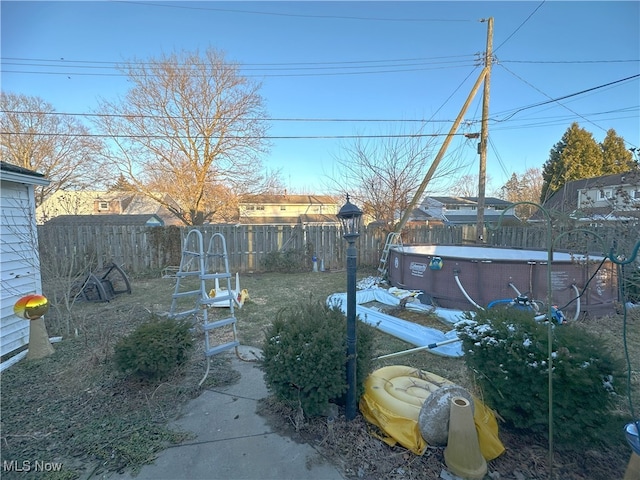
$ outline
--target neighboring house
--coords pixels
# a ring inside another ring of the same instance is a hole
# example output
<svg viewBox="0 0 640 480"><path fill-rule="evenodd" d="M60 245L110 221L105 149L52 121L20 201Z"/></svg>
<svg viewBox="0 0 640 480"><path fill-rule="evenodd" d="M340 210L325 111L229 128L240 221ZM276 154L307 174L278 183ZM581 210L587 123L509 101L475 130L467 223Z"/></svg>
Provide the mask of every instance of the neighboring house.
<svg viewBox="0 0 640 480"><path fill-rule="evenodd" d="M285 193L280 195L252 195L243 197L239 203L239 224L304 225L331 224L340 224L336 216L340 207L333 197L325 195L290 195Z"/></svg>
<svg viewBox="0 0 640 480"><path fill-rule="evenodd" d="M0 273L1 277L0 288L0 355L6 356L29 343L29 321L18 317L14 314L13 307L17 300L28 294L42 294L42 288L38 249L37 232L35 218L35 203L34 186L45 186L50 183L43 175L5 162L0 162L0 206L2 214L0 229Z"/></svg>
<svg viewBox="0 0 640 480"><path fill-rule="evenodd" d="M423 225L440 226L444 224L442 218L436 218L420 208L414 208L411 213L406 223L408 225Z"/></svg>
<svg viewBox="0 0 640 480"><path fill-rule="evenodd" d="M578 180L568 182L545 202L543 206L546 210L555 214L563 214L581 223L602 223L616 221L622 221L640 224L640 170L625 173L609 175ZM531 220L541 220L542 215L539 211Z"/></svg>
<svg viewBox="0 0 640 480"><path fill-rule="evenodd" d="M420 206L421 210L432 219L429 223L438 222L447 225L475 225L477 221L478 206L478 197L457 197L435 196L433 197L426 197ZM496 223L500 221L503 224L511 223L520 221L512 209L504 213L513 203L501 199L490 197L485 197L484 220L485 223Z"/></svg>
<svg viewBox="0 0 640 480"><path fill-rule="evenodd" d="M55 193L44 201L36 210L36 217L38 224L42 224L61 215L134 215L142 214L147 215L157 215L162 221L164 225L182 225L182 222L165 207L147 197L124 192L113 191L109 192L103 191L61 191ZM168 196L165 200L172 201Z"/></svg>
<svg viewBox="0 0 640 480"><path fill-rule="evenodd" d="M165 225L163 221L158 215L154 214L121 215L115 214L107 215L61 215L47 221L44 225L67 226L92 225L142 226L153 227Z"/></svg>

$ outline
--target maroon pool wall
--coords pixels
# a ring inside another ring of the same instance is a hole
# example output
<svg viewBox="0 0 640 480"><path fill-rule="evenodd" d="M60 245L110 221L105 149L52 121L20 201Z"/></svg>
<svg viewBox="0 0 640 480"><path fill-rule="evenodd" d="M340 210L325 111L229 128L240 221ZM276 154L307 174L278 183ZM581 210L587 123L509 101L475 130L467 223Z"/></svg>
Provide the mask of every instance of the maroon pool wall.
<svg viewBox="0 0 640 480"><path fill-rule="evenodd" d="M548 255L547 251L508 249L478 246L455 246L416 245L394 247L390 251L387 263L390 284L398 288L423 291L433 304L440 307L461 310L476 310L474 303L484 308L491 302L498 299L515 298L517 294L516 290L532 299L547 303L547 264ZM551 275L553 305L562 308L577 296L573 284L581 294L586 284L586 289L580 298L580 312L601 315L614 312L617 300L617 278L615 266L607 259L600 268L603 257L587 257L566 253L554 252ZM573 302L563 310L567 319L574 316L578 302Z"/></svg>

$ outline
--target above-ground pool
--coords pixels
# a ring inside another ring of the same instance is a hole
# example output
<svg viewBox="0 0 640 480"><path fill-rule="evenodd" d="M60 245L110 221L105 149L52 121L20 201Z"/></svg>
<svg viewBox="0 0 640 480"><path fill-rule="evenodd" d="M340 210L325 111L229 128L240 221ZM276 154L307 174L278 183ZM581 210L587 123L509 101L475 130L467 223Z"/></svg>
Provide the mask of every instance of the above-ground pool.
<svg viewBox="0 0 640 480"><path fill-rule="evenodd" d="M548 252L544 251L475 246L410 245L390 248L387 265L389 281L393 286L404 289L424 291L422 301L439 307L460 310L474 310L480 307L485 308L497 300L512 299L521 294L532 300L547 303L548 267ZM607 258L554 252L551 264L551 278L552 304L563 310L568 319L578 311L601 315L613 312L617 301L617 276L614 264Z"/></svg>

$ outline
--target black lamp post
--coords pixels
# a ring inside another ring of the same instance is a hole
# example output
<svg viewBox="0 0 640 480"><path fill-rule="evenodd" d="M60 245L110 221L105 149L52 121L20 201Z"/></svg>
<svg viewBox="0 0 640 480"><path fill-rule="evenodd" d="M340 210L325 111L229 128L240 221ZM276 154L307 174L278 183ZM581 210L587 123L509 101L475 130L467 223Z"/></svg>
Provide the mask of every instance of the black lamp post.
<svg viewBox="0 0 640 480"><path fill-rule="evenodd" d="M356 300L356 253L355 241L360 235L359 230L362 211L356 206L350 203L348 193L346 199L346 203L340 210L337 215L342 224L343 237L348 241L347 256L347 371L347 382L348 386L346 402L346 419L351 420L355 418L356 410Z"/></svg>

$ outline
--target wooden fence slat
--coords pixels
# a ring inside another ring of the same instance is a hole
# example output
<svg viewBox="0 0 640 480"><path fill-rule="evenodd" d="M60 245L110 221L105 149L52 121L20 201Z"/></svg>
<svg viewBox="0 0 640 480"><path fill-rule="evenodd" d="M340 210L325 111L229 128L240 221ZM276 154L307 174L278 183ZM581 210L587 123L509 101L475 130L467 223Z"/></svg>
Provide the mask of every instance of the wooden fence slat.
<svg viewBox="0 0 640 480"><path fill-rule="evenodd" d="M85 268L89 265L99 268L111 262L123 266L125 271L137 274L159 271L168 266L175 266L179 264L185 236L192 227L82 226L75 227L38 225L41 256L63 258L74 256L79 268ZM309 257L309 267L314 254L323 262L326 269L342 269L345 265L346 244L338 226L326 225L299 226L215 224L197 227L202 231L206 249L214 233L220 233L225 237L230 270L234 272L260 271L265 257L273 252L292 249L303 252ZM403 232L404 244L432 244L455 245L475 242L475 227L471 226L408 226ZM536 226L519 227L507 226L496 230L488 229L486 236L487 245L528 249L547 249L547 229ZM377 267L386 238L386 232L376 227L365 227L357 242L359 264ZM616 246L617 252L628 253L640 237L640 226L629 226L628 229L598 227L590 229L603 240L607 250ZM569 249L578 253L580 249L593 254L605 253L595 236L582 233L562 234L563 230L557 229L554 233L554 250Z"/></svg>

